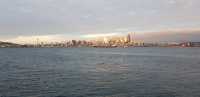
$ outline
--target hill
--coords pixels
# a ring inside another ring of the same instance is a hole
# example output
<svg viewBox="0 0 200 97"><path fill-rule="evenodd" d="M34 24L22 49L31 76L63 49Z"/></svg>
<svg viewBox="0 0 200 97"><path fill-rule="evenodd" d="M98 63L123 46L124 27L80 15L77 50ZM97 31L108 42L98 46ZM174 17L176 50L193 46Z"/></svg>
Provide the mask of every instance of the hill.
<svg viewBox="0 0 200 97"><path fill-rule="evenodd" d="M17 44L8 42L4 42L0 41L0 48L15 47L21 47L22 45Z"/></svg>

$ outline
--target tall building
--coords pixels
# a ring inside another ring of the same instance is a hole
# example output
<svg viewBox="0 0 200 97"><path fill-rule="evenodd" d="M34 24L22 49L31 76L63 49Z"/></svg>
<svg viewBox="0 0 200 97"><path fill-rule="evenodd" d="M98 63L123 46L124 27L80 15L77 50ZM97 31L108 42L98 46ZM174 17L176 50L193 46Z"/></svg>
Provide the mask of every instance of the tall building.
<svg viewBox="0 0 200 97"><path fill-rule="evenodd" d="M104 43L106 43L107 45L108 41L108 40L105 36L104 39Z"/></svg>
<svg viewBox="0 0 200 97"><path fill-rule="evenodd" d="M131 42L135 42L136 41L135 38L135 32L130 32L130 34Z"/></svg>
<svg viewBox="0 0 200 97"><path fill-rule="evenodd" d="M128 32L127 38L127 42L131 42L132 41L131 36L130 32L129 34Z"/></svg>

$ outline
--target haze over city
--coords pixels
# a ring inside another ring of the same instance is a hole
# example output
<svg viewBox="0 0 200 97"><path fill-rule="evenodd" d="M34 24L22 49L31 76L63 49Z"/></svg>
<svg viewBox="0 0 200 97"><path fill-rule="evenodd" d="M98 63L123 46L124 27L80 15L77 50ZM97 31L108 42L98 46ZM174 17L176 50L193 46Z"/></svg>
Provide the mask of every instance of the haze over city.
<svg viewBox="0 0 200 97"><path fill-rule="evenodd" d="M125 1L117 0L41 0L0 0L0 10L1 14L0 21L0 41L4 41L20 43L30 43L34 41L34 39L38 38L42 41L61 41L73 39L87 39L93 37L112 35L124 35L130 32L136 32L136 37L138 40L151 41L169 41L173 42L192 41L200 41L199 37L200 33L200 15L197 11L200 5L200 0L123 0Z"/></svg>

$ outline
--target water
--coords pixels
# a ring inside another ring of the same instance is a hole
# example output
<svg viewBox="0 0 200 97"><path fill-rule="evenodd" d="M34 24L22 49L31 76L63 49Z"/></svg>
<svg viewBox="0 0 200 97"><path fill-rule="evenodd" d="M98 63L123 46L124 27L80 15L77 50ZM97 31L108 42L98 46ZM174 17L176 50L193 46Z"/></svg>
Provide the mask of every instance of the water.
<svg viewBox="0 0 200 97"><path fill-rule="evenodd" d="M84 48L54 48L50 49L46 48L41 49L13 48L8 48L4 49L0 49L0 97L72 97L200 97L200 48L128 48L124 49L118 48L106 49Z"/></svg>

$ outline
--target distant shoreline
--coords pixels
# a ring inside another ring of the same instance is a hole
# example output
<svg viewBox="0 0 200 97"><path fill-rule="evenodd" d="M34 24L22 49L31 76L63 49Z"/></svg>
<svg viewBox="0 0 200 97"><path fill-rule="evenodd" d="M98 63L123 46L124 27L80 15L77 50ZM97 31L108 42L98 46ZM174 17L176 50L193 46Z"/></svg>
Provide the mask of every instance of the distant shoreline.
<svg viewBox="0 0 200 97"><path fill-rule="evenodd" d="M0 47L0 49L6 48L4 49L9 48L21 48L34 49L44 49L49 48L49 49L53 48L51 49L56 48L64 48L62 49L66 48L64 49L75 48L95 48L93 49L97 48L96 49L100 48L105 49L112 49L119 48L123 49L130 48L200 48L200 47L183 47L179 46L169 47L163 47L159 46L161 47L156 46L153 46L149 47L124 47L126 48L122 47Z"/></svg>
<svg viewBox="0 0 200 97"><path fill-rule="evenodd" d="M78 42L73 42L69 44L65 43L48 44L35 44L37 45L31 44L19 44L7 42L0 42L0 48L146 48L150 47L165 48L187 48L200 47L200 42L192 42L176 43L139 43L141 44L131 42L119 43L98 43L94 44L96 43Z"/></svg>

